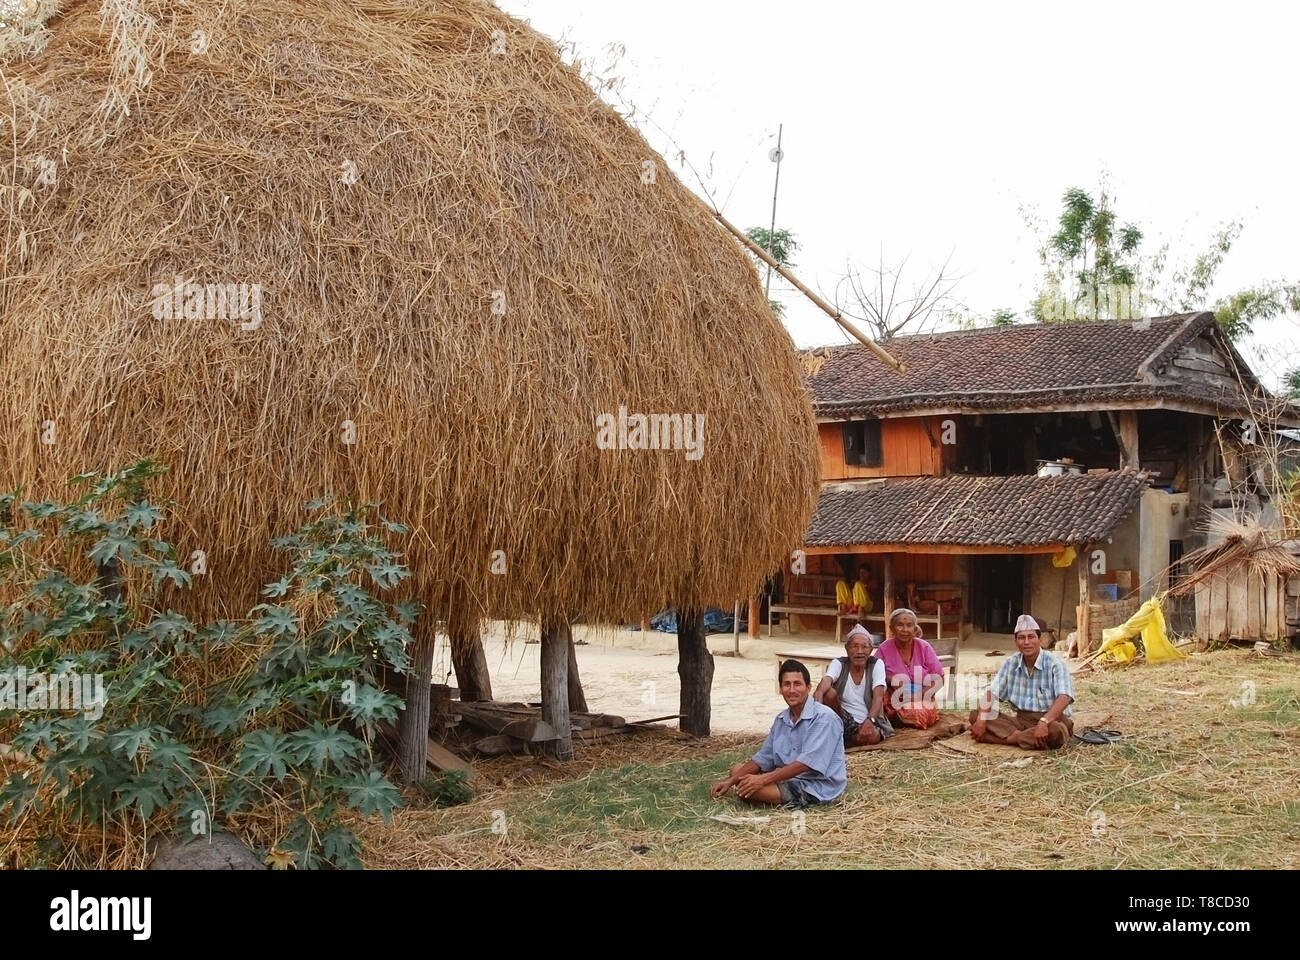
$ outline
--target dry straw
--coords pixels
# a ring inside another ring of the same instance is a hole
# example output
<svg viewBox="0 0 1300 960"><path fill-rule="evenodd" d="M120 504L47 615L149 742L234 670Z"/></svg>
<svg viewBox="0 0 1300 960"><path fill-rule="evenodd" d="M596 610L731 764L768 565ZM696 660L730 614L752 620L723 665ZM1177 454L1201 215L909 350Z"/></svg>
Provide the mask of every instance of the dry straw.
<svg viewBox="0 0 1300 960"><path fill-rule="evenodd" d="M665 162L558 57L554 43L489 5L471 0L369 4L308 0L288 5L82 0L49 22L49 43L2 62L0 207L6 220L0 294L0 488L24 484L29 497L62 495L64 477L154 453L172 467L164 488L185 520L164 532L183 553L206 551L209 575L197 578L191 613L234 615L246 610L279 565L265 543L303 520L301 502L323 493L354 491L415 528L408 554L420 598L437 612L454 603L486 616L559 615L605 621L673 604L723 603L750 593L802 538L819 478L815 422L790 339L768 307L751 262ZM682 451L598 450L594 420L623 406L631 412L702 415L703 459L689 461ZM155 285L191 282L260 285L261 323L248 316L155 317ZM344 443L345 420L355 423L355 444Z"/></svg>
<svg viewBox="0 0 1300 960"><path fill-rule="evenodd" d="M1293 553L1294 543L1278 542L1277 531L1252 523L1244 523L1216 518L1209 524L1217 542L1187 554L1181 562L1190 573L1167 593L1171 596L1193 595L1198 584L1213 579L1233 578L1244 572L1247 577L1267 582L1280 578L1300 577L1300 557Z"/></svg>

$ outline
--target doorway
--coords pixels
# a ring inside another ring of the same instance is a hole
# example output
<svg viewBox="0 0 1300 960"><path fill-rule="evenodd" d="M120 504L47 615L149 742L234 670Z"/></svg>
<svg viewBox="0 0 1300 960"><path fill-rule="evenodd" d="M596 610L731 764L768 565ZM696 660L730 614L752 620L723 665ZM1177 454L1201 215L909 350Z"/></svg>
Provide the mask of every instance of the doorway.
<svg viewBox="0 0 1300 960"><path fill-rule="evenodd" d="M1013 633L1016 620L1023 611L1025 579L1024 557L991 555L971 557L971 578L972 584L971 613L976 626L986 632L999 633Z"/></svg>

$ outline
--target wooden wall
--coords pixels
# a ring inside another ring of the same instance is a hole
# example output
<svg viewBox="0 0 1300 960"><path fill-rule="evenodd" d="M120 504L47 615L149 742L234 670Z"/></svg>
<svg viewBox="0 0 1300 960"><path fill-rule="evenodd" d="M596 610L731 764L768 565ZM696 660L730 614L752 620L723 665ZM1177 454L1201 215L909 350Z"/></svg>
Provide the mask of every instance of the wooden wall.
<svg viewBox="0 0 1300 960"><path fill-rule="evenodd" d="M881 438L884 464L880 467L865 467L846 464L844 459L843 422L830 422L818 424L822 455L822 480L942 475L941 417L888 419L881 421Z"/></svg>
<svg viewBox="0 0 1300 960"><path fill-rule="evenodd" d="M942 582L946 583L954 581L954 555L898 554L893 556L893 575L896 583L914 582L921 584Z"/></svg>
<svg viewBox="0 0 1300 960"><path fill-rule="evenodd" d="M1286 581L1281 576L1250 571L1244 563L1232 568L1228 575L1214 575L1198 584L1195 591L1196 627L1198 639L1205 641L1225 641L1231 639L1277 641L1287 636L1286 609Z"/></svg>

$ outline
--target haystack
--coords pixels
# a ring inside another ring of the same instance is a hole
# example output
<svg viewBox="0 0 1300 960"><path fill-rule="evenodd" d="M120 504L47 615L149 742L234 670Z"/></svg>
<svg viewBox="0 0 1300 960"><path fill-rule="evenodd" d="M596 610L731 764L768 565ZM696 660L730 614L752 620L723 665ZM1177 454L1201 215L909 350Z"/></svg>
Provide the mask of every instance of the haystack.
<svg viewBox="0 0 1300 960"><path fill-rule="evenodd" d="M6 99L0 110L0 199L6 219L0 292L0 487L25 486L28 497L62 495L66 477L153 453L170 466L163 493L176 499L185 522L166 532L184 555L204 549L210 570L187 600L191 615L241 615L279 568L266 541L303 521L302 502L326 492L353 492L414 527L408 554L417 593L433 615L611 621L669 605L696 609L750 595L800 540L814 504L819 471L814 420L790 338L769 309L751 262L657 154L560 59L554 43L488 4L471 0L230 4L204 0L82 0L0 50ZM695 416L703 452L598 448L596 418L621 412Z"/></svg>

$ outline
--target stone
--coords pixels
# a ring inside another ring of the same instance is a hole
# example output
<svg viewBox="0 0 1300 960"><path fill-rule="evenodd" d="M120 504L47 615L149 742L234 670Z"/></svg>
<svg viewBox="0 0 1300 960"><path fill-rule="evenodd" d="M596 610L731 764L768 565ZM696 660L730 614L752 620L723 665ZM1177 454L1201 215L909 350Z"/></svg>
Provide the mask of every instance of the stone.
<svg viewBox="0 0 1300 960"><path fill-rule="evenodd" d="M267 869L251 850L230 833L217 833L208 838L199 838L184 845L173 839L162 840L157 846L155 859L148 869L153 870L262 870Z"/></svg>

